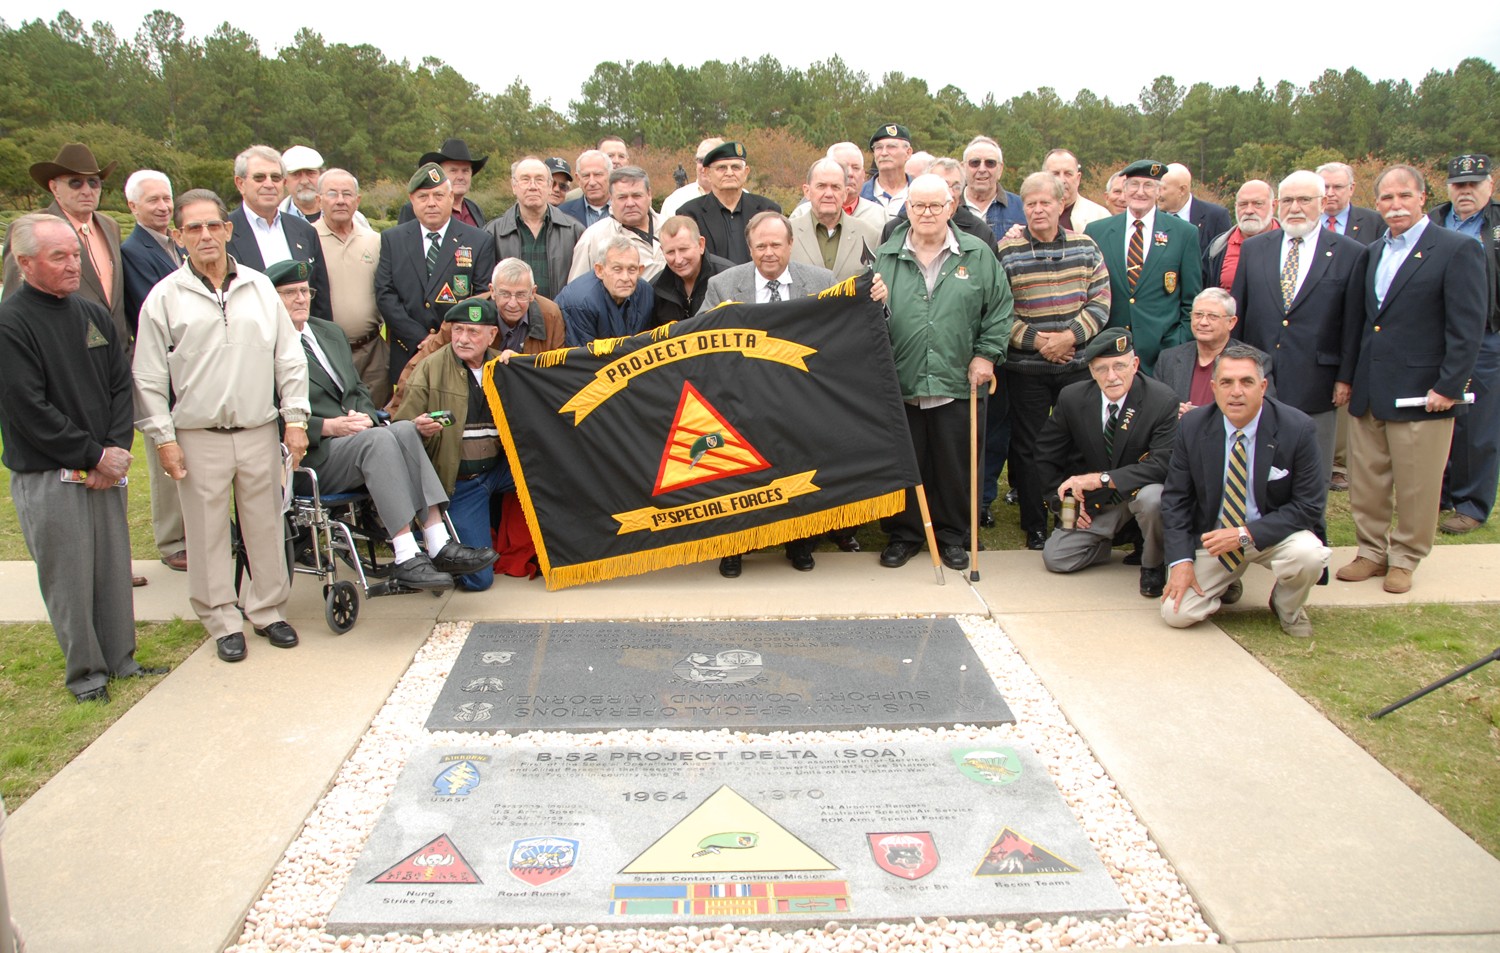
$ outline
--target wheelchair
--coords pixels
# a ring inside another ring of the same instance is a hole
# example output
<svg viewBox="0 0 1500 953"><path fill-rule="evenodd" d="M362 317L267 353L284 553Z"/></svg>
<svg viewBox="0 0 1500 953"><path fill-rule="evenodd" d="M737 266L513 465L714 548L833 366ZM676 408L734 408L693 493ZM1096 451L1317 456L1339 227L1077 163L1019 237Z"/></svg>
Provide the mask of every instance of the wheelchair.
<svg viewBox="0 0 1500 953"><path fill-rule="evenodd" d="M370 496L362 490L323 494L316 471L308 468L292 468L285 445L281 448L286 479L290 482L291 492L284 495L283 532L287 570L294 581L297 574L315 575L322 581L326 624L333 633L341 635L351 630L359 618L361 599L428 591L436 598L448 590L421 590L405 586L391 576L394 560L380 550L389 545L389 538ZM239 529L238 511L232 513L231 538L235 559L235 584L237 592L249 567ZM445 509L441 515L453 540L459 538ZM358 580L339 579L340 564Z"/></svg>

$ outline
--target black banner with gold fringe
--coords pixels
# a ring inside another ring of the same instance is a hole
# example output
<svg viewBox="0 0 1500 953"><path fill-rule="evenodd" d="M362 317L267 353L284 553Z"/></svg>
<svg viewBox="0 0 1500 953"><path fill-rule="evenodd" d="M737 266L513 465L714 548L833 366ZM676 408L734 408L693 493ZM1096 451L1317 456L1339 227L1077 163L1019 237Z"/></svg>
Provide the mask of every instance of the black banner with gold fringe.
<svg viewBox="0 0 1500 953"><path fill-rule="evenodd" d="M549 589L730 555L898 513L919 477L907 428L882 307L869 299L869 276L841 283L818 296L765 305L727 304L701 316L628 338L610 339L487 365L484 382Z"/></svg>

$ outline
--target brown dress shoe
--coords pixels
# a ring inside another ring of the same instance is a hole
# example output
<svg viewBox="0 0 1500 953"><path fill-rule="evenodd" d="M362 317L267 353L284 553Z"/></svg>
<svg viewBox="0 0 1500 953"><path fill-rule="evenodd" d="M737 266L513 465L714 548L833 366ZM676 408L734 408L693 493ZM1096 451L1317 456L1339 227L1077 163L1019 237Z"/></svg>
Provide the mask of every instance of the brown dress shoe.
<svg viewBox="0 0 1500 953"><path fill-rule="evenodd" d="M1390 567L1383 585L1384 591L1395 594L1403 594L1409 592L1412 587L1413 570L1395 567Z"/></svg>
<svg viewBox="0 0 1500 953"><path fill-rule="evenodd" d="M1385 576L1387 572L1387 566L1362 556L1360 556L1337 571L1336 578L1342 581L1355 582L1361 582L1377 576Z"/></svg>
<svg viewBox="0 0 1500 953"><path fill-rule="evenodd" d="M185 550L180 550L168 555L162 557L160 561L169 568L178 572L185 572L187 569L187 555Z"/></svg>
<svg viewBox="0 0 1500 953"><path fill-rule="evenodd" d="M1459 535L1469 533L1481 526L1481 522L1465 514L1454 512L1439 523L1439 528L1445 533Z"/></svg>
<svg viewBox="0 0 1500 953"><path fill-rule="evenodd" d="M133 588L145 587L148 583L148 580L145 576L133 575L131 578L131 583Z"/></svg>

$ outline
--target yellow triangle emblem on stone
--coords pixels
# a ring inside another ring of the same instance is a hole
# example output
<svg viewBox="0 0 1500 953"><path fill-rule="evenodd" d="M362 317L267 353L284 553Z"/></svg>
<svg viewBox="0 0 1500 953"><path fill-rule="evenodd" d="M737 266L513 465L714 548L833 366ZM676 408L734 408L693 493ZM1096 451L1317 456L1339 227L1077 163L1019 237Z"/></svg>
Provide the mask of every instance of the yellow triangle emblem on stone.
<svg viewBox="0 0 1500 953"><path fill-rule="evenodd" d="M734 873L836 870L836 866L730 788L723 785L622 869L623 874L688 873Z"/></svg>
<svg viewBox="0 0 1500 953"><path fill-rule="evenodd" d="M663 451L653 494L657 495L729 476L767 469L771 464L688 382L684 382L678 407Z"/></svg>

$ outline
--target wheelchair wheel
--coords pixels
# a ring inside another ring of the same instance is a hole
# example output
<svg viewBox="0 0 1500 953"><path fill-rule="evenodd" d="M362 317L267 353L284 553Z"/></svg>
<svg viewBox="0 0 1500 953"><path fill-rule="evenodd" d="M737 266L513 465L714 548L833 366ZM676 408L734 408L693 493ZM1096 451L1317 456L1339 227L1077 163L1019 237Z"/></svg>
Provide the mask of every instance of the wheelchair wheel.
<svg viewBox="0 0 1500 953"><path fill-rule="evenodd" d="M353 628L357 620L359 612L359 593L354 584L346 579L325 587L325 619L328 626L335 634L343 634Z"/></svg>

